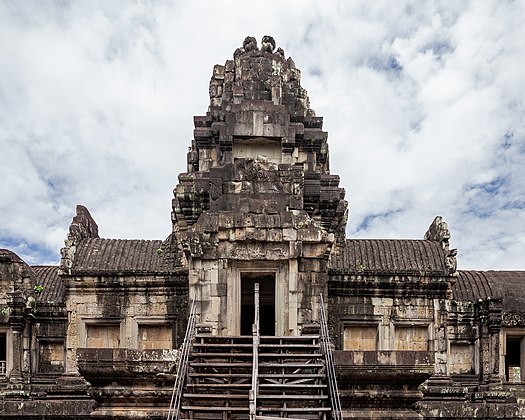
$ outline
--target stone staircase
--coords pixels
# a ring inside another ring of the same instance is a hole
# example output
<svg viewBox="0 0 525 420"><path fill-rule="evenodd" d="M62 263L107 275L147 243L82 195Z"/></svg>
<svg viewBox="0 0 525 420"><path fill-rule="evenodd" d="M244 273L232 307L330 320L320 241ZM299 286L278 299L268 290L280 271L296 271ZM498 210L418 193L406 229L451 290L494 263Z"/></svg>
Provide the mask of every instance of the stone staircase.
<svg viewBox="0 0 525 420"><path fill-rule="evenodd" d="M259 368L259 391L257 395L257 419L261 420L279 417L301 419L329 419L331 408L325 377L324 358L320 351L319 337L314 335L295 337L284 337L264 336L260 337L258 364ZM196 336L190 358L188 374L182 402L182 419L249 419L249 393L252 381L253 349L252 336L214 336L202 334Z"/></svg>

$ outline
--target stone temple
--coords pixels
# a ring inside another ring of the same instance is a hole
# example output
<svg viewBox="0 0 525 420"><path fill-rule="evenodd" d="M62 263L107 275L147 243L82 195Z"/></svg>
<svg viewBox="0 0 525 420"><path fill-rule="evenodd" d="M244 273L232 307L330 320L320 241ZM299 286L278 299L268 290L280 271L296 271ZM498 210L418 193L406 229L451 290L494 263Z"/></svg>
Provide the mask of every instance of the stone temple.
<svg viewBox="0 0 525 420"><path fill-rule="evenodd" d="M250 36L225 64L214 66L210 84L210 105L205 115L194 117L194 135L187 157L187 170L179 175L172 202L172 229L163 240L125 240L100 238L97 225L87 209L79 205L69 227L59 266L30 266L10 250L0 249L0 419L263 419L285 417L300 419L359 418L525 418L525 271L458 271L455 250L449 248L450 233L445 222L437 216L419 240L346 239L347 203L337 175L330 173L327 134L323 129L323 118L315 115L296 65L267 35L260 45Z"/></svg>

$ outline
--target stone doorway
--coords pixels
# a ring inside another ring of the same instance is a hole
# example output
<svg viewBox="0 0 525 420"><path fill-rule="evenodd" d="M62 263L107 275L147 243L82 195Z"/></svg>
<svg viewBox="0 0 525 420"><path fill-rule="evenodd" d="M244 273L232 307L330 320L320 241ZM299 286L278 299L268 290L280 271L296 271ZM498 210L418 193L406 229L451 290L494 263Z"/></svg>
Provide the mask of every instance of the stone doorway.
<svg viewBox="0 0 525 420"><path fill-rule="evenodd" d="M509 382L521 382L525 379L523 373L523 358L522 351L524 342L522 337L510 336L506 336L505 373L505 380Z"/></svg>
<svg viewBox="0 0 525 420"><path fill-rule="evenodd" d="M265 273L243 272L241 275L241 310L240 315L241 331L241 335L251 335L255 312L254 307L254 287L255 283L259 283L260 325L260 335L275 336L275 273Z"/></svg>

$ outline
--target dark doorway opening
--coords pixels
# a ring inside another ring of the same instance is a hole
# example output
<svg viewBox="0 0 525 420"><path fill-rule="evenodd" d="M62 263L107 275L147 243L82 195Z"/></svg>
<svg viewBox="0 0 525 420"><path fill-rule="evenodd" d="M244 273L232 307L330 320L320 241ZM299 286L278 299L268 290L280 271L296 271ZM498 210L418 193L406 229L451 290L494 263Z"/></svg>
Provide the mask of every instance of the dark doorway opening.
<svg viewBox="0 0 525 420"><path fill-rule="evenodd" d="M4 376L6 375L7 353L7 343L6 334L4 333L0 333L0 376Z"/></svg>
<svg viewBox="0 0 525 420"><path fill-rule="evenodd" d="M506 380L510 382L522 382L521 361L521 337L511 337L507 336L506 341L505 373Z"/></svg>
<svg viewBox="0 0 525 420"><path fill-rule="evenodd" d="M251 335L255 312L254 305L254 287L255 283L259 283L260 326L260 335L275 335L275 273L255 273L247 272L241 274L241 335Z"/></svg>

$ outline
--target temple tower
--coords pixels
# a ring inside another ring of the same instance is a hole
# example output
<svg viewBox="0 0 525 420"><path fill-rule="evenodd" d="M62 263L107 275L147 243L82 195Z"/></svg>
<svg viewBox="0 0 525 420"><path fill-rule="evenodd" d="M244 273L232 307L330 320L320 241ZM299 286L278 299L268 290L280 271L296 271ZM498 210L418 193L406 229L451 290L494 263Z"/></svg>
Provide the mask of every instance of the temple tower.
<svg viewBox="0 0 525 420"><path fill-rule="evenodd" d="M184 250L188 265L190 298L195 296L201 323L208 324L216 335L234 335L250 333L253 316L253 283L259 282L261 289L262 333L269 335L299 335L304 325L317 320L320 292L326 291L328 259L337 242L344 239L347 211L344 190L339 187L339 176L330 174L327 135L322 129L323 120L310 107L307 92L300 85L300 72L270 36L264 36L260 49L254 37L247 37L234 54L234 58L214 67L210 85L210 106L205 116L194 116L194 137L189 151L187 172L180 174L172 205L173 241Z"/></svg>

